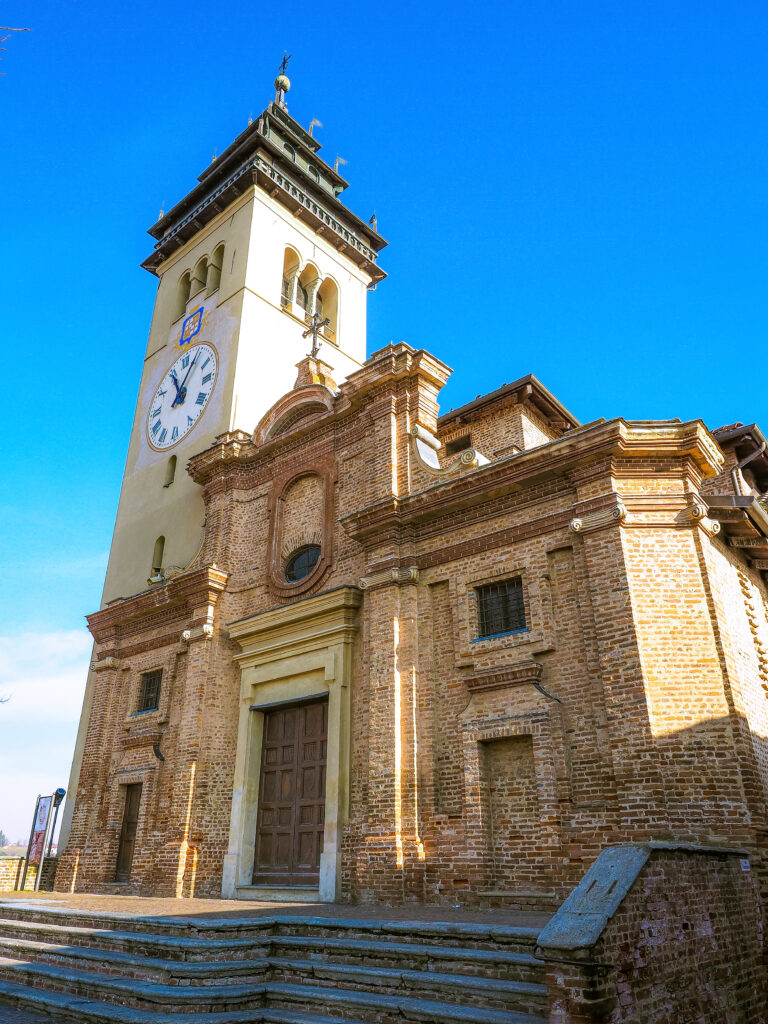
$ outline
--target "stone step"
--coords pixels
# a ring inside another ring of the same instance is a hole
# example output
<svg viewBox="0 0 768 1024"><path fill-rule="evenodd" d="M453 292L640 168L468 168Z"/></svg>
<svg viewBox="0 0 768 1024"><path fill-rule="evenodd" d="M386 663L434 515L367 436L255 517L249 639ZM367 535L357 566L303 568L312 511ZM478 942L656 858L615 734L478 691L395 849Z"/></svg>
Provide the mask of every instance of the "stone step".
<svg viewBox="0 0 768 1024"><path fill-rule="evenodd" d="M271 1005L243 1010L201 1010L182 1012L156 1007L148 1010L90 999L78 993L35 988L0 978L0 1004L20 1007L54 1015L57 1019L77 1021L81 1024L170 1024L404 1024L408 1022L425 1024L546 1024L546 1017L512 1011L486 1010L403 997L394 997L301 985L270 985L269 1000ZM328 1010L323 1014L314 1012L321 1008Z"/></svg>
<svg viewBox="0 0 768 1024"><path fill-rule="evenodd" d="M143 1011L130 1007L91 1001L67 993L32 989L26 986L0 980L0 1006L11 1006L47 1015L55 1015L56 1021L71 1021L83 1024L160 1024L156 1011ZM265 1008L257 1010L225 1011L220 1013L162 1014L162 1024L366 1024L366 1022L336 1015L325 1015L275 1008ZM534 1021L523 1021L522 1024L539 1024Z"/></svg>
<svg viewBox="0 0 768 1024"><path fill-rule="evenodd" d="M260 936L255 939L229 939L225 940L155 936L148 933L116 932L0 919L0 950L11 956L16 948L34 953L35 944L97 949L137 957L196 963L215 963L230 964L247 959L260 959L269 955L285 956L308 955L312 958L377 967L398 967L404 962L413 968L423 970L439 969L455 973L524 981L542 968L532 954L495 949L480 949L363 939L307 936Z"/></svg>
<svg viewBox="0 0 768 1024"><path fill-rule="evenodd" d="M191 938L242 939L270 935L312 935L317 937L390 938L396 941L460 946L470 948L502 948L523 952L531 952L543 923L540 915L535 915L536 925L507 925L446 920L442 921L409 921L343 917L306 917L299 915L272 915L268 917L212 918L188 917L137 917L67 909L34 907L14 907L11 900L0 904L0 913L5 921L9 920L56 924L69 928L86 928Z"/></svg>
<svg viewBox="0 0 768 1024"><path fill-rule="evenodd" d="M246 984L235 983L198 986L162 984L98 971L92 971L56 964L0 957L0 980L80 997L88 1000L115 1003L158 1013L207 1013L235 1009L241 1010L264 1007L267 1003L265 982Z"/></svg>
<svg viewBox="0 0 768 1024"><path fill-rule="evenodd" d="M402 1024L408 1022L423 1024L508 1024L546 1024L546 1017L509 1009L489 1009L434 1000L425 1000L408 996L373 993L335 988L271 983L268 987L269 1005L279 1005L283 1008L316 1009L323 1006L349 1020L353 1018L376 1024Z"/></svg>
<svg viewBox="0 0 768 1024"><path fill-rule="evenodd" d="M98 946L108 949L150 956L161 954L163 958L184 961L202 960L206 962L250 956L261 957L269 948L271 941L269 935L246 938L230 938L224 939L155 934L148 932L125 931L15 919L0 918L0 939L20 938L26 940L82 946Z"/></svg>
<svg viewBox="0 0 768 1024"><path fill-rule="evenodd" d="M374 992L396 996L405 995L415 997L424 1002L446 1000L461 1006L516 1010L531 1013L545 1013L547 1004L546 985L540 982L522 982L428 971L408 970L301 960L289 960L270 958L269 990L279 983L321 985L361 992Z"/></svg>
<svg viewBox="0 0 768 1024"><path fill-rule="evenodd" d="M191 963L140 957L108 950L14 940L12 949L4 948L0 940L0 974L13 978L24 966L29 977L36 977L33 965L57 967L75 977L77 971L98 975L98 980L140 981L161 988L177 988L177 1001L194 989L196 998L204 998L216 987L231 986L239 991L243 986L279 983L312 984L399 995L405 993L429 1001L447 997L456 1002L489 1008L506 1008L540 1013L546 1006L546 988L541 982L500 980L483 976L341 964L326 961L272 957L261 960L207 963ZM57 972L39 972L57 986L61 980ZM143 990L138 988L136 998L143 998Z"/></svg>

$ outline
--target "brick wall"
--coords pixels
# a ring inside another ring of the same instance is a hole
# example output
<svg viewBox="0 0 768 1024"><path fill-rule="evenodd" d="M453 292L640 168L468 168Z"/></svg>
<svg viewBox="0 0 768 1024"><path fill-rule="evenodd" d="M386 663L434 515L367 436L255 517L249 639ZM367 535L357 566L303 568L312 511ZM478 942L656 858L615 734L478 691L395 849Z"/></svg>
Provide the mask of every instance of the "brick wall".
<svg viewBox="0 0 768 1024"><path fill-rule="evenodd" d="M689 511L707 476L719 473L723 461L701 424L600 422L567 434L524 404L503 405L445 430L480 429L498 453L530 419L529 448L479 469L464 466L446 480L427 475L409 443L414 422L435 433L440 374L427 355L399 344L377 354L344 384L333 411L259 446L240 434L191 459L190 471L204 491L206 532L198 561L174 580L89 617L95 638L93 702L69 841L57 873L57 887L184 896L218 896L229 836L241 676L226 624L324 591L384 575L364 592L355 647L351 707L349 806L342 838L342 898L349 900L420 900L516 906L532 898L560 901L607 846L639 839L737 840L755 855L755 874L764 875L760 851L768 835L765 732L768 713L759 657L766 638L765 591L759 574ZM479 638L475 587L510 576L522 577L527 628L499 637ZM294 543L320 538L329 566L296 594L277 579ZM126 785L143 784L137 842L130 883L114 886ZM135 714L141 672L163 668L160 704L154 712ZM285 516L278 544L269 543L279 500Z"/></svg>
<svg viewBox="0 0 768 1024"><path fill-rule="evenodd" d="M546 959L551 1024L645 1024L649 1022L730 1022L734 1024L759 1024L766 1020L766 980L763 962L763 926L755 881L744 853L669 846L605 852L539 938L539 953Z"/></svg>

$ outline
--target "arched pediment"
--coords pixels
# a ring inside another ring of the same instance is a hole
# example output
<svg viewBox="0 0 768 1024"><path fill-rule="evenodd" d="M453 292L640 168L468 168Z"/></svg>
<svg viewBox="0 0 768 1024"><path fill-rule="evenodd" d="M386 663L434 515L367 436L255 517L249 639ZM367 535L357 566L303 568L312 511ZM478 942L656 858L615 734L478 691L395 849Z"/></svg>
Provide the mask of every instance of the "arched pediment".
<svg viewBox="0 0 768 1024"><path fill-rule="evenodd" d="M301 426L302 427L332 411L335 396L328 388L319 384L314 384L292 390L276 402L261 419L253 434L253 442L257 445L262 445Z"/></svg>

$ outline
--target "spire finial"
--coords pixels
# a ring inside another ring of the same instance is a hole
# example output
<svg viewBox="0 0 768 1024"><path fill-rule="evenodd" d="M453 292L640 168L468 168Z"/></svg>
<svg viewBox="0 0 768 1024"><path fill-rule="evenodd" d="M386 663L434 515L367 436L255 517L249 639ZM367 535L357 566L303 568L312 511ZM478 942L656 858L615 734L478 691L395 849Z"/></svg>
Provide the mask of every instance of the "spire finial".
<svg viewBox="0 0 768 1024"><path fill-rule="evenodd" d="M279 73L275 80L276 96L275 102L283 109L287 110L287 106L285 102L285 94L290 90L291 84L286 72L288 64L292 56L285 50L279 69Z"/></svg>

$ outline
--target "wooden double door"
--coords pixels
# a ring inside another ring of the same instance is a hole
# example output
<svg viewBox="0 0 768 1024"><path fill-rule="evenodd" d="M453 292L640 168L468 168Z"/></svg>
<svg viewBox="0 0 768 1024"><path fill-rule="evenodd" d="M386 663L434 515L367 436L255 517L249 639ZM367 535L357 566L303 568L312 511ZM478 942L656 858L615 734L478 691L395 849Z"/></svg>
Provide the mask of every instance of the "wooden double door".
<svg viewBox="0 0 768 1024"><path fill-rule="evenodd" d="M253 879L253 885L317 885L324 834L328 711L328 697L321 700L264 710L264 719Z"/></svg>

